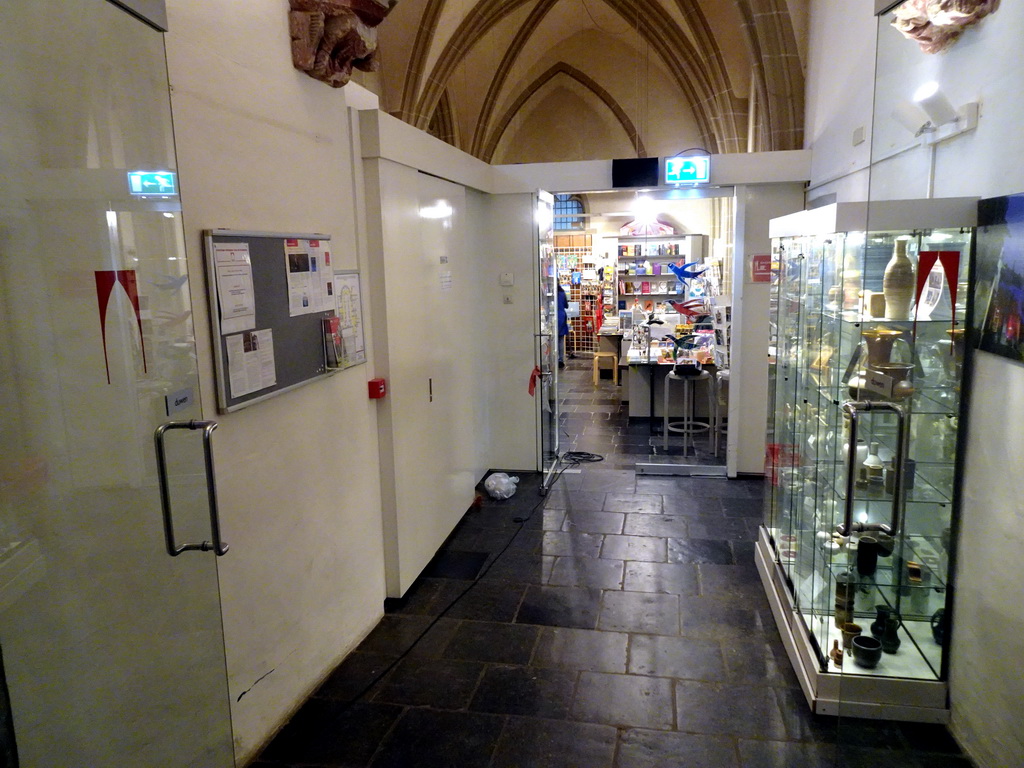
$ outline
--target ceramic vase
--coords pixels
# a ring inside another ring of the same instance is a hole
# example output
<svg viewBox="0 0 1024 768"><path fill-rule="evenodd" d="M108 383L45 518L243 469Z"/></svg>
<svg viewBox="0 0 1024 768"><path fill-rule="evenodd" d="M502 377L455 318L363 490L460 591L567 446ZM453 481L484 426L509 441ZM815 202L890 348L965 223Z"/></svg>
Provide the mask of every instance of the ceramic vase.
<svg viewBox="0 0 1024 768"><path fill-rule="evenodd" d="M886 625L891 615L891 610L889 606L885 605L876 605L876 618L869 628L872 636L876 638L881 638L884 633Z"/></svg>
<svg viewBox="0 0 1024 768"><path fill-rule="evenodd" d="M901 621L897 615L893 614L887 619L883 633L879 639L881 643L883 651L888 654L895 654L901 645L901 641L898 635L898 631L901 625Z"/></svg>
<svg viewBox="0 0 1024 768"><path fill-rule="evenodd" d="M893 255L885 269L883 279L883 292L885 300L887 318L902 320L910 319L912 305L913 305L916 281L914 264L907 254L907 240L896 240Z"/></svg>

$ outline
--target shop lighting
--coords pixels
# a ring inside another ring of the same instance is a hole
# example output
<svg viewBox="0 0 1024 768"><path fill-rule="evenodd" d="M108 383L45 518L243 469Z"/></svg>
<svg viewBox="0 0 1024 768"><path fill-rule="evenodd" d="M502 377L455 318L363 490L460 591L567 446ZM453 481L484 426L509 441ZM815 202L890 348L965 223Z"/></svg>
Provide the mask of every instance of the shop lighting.
<svg viewBox="0 0 1024 768"><path fill-rule="evenodd" d="M654 224L657 219L658 209L656 201L647 196L637 196L631 206L637 225L647 225Z"/></svg>
<svg viewBox="0 0 1024 768"><path fill-rule="evenodd" d="M930 81L919 87L913 97L913 102L921 108L928 117L930 122L936 129L946 124L958 121L958 113L949 100L941 90L937 81Z"/></svg>
<svg viewBox="0 0 1024 768"><path fill-rule="evenodd" d="M923 137L922 142L928 144L939 142L973 129L977 126L979 107L978 102L969 102L956 109L935 81L929 81L917 88L911 99L898 103L892 113L892 117L916 137Z"/></svg>

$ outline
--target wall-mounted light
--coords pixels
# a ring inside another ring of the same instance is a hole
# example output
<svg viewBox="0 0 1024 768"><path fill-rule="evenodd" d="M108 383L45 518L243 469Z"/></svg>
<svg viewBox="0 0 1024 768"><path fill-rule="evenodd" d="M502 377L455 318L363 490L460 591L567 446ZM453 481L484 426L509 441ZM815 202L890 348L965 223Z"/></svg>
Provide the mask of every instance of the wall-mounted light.
<svg viewBox="0 0 1024 768"><path fill-rule="evenodd" d="M433 205L422 207L419 211L421 218L430 219L445 219L451 217L454 211L450 204L445 200L441 199L434 202Z"/></svg>
<svg viewBox="0 0 1024 768"><path fill-rule="evenodd" d="M946 124L958 121L958 113L949 100L941 90L937 81L930 81L920 86L913 95L913 102L921 108L928 117L932 125L936 129Z"/></svg>
<svg viewBox="0 0 1024 768"><path fill-rule="evenodd" d="M930 81L917 88L911 99L897 104L892 113L892 117L916 137L923 137L922 143L931 144L948 139L977 127L979 108L978 102L969 102L957 109L944 94L936 81Z"/></svg>

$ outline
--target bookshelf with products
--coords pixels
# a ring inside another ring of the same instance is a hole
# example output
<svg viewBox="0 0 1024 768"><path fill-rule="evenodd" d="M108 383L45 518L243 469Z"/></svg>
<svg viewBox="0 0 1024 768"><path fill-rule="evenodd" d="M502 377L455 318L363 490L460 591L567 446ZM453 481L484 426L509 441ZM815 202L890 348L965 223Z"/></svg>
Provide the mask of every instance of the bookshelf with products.
<svg viewBox="0 0 1024 768"><path fill-rule="evenodd" d="M620 309L629 309L637 304L644 309L651 310L668 301L691 299L682 283L669 268L669 264L697 262L703 265L707 251L707 236L698 234L651 237L636 236L618 237L618 305Z"/></svg>

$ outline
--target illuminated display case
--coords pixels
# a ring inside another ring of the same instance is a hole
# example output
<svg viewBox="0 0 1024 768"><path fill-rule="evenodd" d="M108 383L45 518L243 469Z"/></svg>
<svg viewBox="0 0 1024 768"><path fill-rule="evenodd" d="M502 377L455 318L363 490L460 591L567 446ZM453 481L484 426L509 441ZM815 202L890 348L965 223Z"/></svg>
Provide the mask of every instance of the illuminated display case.
<svg viewBox="0 0 1024 768"><path fill-rule="evenodd" d="M773 264L769 425L765 519L758 544L758 564L778 625L809 702L817 713L937 721L947 718L947 659L954 536L960 470L959 431L965 331L969 327L972 296L969 283L977 206L974 198L825 206L771 221Z"/></svg>

